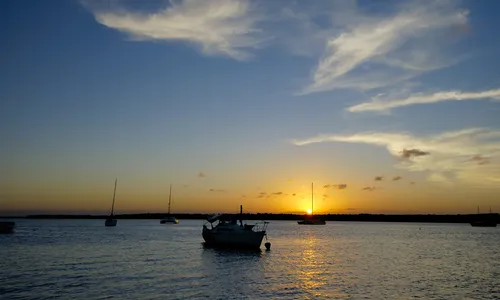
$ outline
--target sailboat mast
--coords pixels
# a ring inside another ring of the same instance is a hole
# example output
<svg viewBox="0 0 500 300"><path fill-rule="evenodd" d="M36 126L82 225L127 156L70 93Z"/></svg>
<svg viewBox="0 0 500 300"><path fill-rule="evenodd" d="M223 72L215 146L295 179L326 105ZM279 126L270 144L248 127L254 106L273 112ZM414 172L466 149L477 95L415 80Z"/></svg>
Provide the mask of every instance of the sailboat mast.
<svg viewBox="0 0 500 300"><path fill-rule="evenodd" d="M479 211L479 206L477 206L477 214L481 213Z"/></svg>
<svg viewBox="0 0 500 300"><path fill-rule="evenodd" d="M311 183L311 202L312 200L311 209L311 217L313 214L313 200L314 196L313 189L313 183Z"/></svg>
<svg viewBox="0 0 500 300"><path fill-rule="evenodd" d="M169 200L168 209L168 213L170 216L171 201L171 197L172 185L170 185Z"/></svg>
<svg viewBox="0 0 500 300"><path fill-rule="evenodd" d="M116 177L115 182L113 197L112 206L111 215L113 215L114 211L115 198L116 192L117 183L117 179Z"/></svg>
<svg viewBox="0 0 500 300"><path fill-rule="evenodd" d="M240 205L240 226L243 226L243 220L242 209L242 205Z"/></svg>

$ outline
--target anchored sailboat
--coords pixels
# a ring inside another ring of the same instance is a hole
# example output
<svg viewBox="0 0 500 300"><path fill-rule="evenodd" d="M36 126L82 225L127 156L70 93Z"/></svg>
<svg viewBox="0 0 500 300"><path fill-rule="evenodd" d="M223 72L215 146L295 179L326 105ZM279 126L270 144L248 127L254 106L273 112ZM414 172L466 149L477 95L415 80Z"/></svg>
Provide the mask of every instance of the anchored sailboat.
<svg viewBox="0 0 500 300"><path fill-rule="evenodd" d="M111 212L105 222L105 226L112 227L112 226L116 226L118 220L114 219L114 211L115 197L116 193L117 179L115 179L115 183L113 197Z"/></svg>
<svg viewBox="0 0 500 300"><path fill-rule="evenodd" d="M171 202L172 185L170 185L169 203L168 206L168 212L167 216L163 218L160 222L160 224L164 224L168 223L177 224L179 223L179 219L178 221L174 216L170 216Z"/></svg>
<svg viewBox="0 0 500 300"><path fill-rule="evenodd" d="M491 205L490 208L490 213L488 214L483 214L481 215L479 211L479 205L477 208L477 212L478 218L470 223L471 227L497 227L497 224L496 215L493 214L491 210Z"/></svg>
<svg viewBox="0 0 500 300"><path fill-rule="evenodd" d="M311 197L311 203L312 201L311 208L311 214L310 218L307 218L298 222L299 225L325 225L326 223L324 220L320 219L315 219L313 216L313 200L314 202L313 182L311 185L311 192L312 190Z"/></svg>

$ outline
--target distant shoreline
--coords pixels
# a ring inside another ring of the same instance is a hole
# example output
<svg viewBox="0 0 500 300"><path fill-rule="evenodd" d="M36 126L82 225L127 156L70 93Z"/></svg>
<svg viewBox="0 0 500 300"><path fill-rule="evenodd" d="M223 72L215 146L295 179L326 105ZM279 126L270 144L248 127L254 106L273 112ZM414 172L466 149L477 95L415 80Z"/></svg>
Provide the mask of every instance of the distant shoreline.
<svg viewBox="0 0 500 300"><path fill-rule="evenodd" d="M421 223L469 223L474 221L483 220L495 221L500 223L500 214L496 213L488 214L458 214L454 215L448 214L441 215L433 214L331 214L315 215L315 217L321 218L327 221L346 221L369 222L398 222ZM108 215L81 215L59 214L39 214L37 215L30 215L23 217L0 216L0 218L7 218L11 219L15 218L34 219L105 219ZM291 221L304 219L307 215L291 214L257 213L252 214L247 213L242 215L244 220L289 220ZM162 219L167 214L161 213L141 213L139 214L125 214L115 215L116 219ZM203 219L212 214L194 214L174 214L177 219ZM227 215L240 216L233 214L225 214Z"/></svg>

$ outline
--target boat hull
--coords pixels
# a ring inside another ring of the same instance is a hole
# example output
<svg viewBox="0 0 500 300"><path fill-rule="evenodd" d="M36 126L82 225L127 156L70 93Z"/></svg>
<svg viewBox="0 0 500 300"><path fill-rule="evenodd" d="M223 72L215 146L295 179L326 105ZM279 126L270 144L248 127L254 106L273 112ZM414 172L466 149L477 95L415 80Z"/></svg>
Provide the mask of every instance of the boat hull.
<svg viewBox="0 0 500 300"><path fill-rule="evenodd" d="M3 234L13 233L14 231L15 226L15 222L0 222L0 233Z"/></svg>
<svg viewBox="0 0 500 300"><path fill-rule="evenodd" d="M254 231L250 230L242 232L216 232L204 227L202 233L203 238L206 244L210 246L222 247L239 248L245 248L249 249L256 248L260 248L263 239L266 233L265 231Z"/></svg>
<svg viewBox="0 0 500 300"><path fill-rule="evenodd" d="M495 222L472 222L469 224L473 227L497 227L497 223Z"/></svg>
<svg viewBox="0 0 500 300"><path fill-rule="evenodd" d="M180 222L177 220L162 220L161 219L160 224L177 224Z"/></svg>
<svg viewBox="0 0 500 300"><path fill-rule="evenodd" d="M324 225L327 223L323 220L303 220L296 222L300 225Z"/></svg>
<svg viewBox="0 0 500 300"><path fill-rule="evenodd" d="M106 227L113 227L117 225L117 220L115 219L106 219L105 224Z"/></svg>

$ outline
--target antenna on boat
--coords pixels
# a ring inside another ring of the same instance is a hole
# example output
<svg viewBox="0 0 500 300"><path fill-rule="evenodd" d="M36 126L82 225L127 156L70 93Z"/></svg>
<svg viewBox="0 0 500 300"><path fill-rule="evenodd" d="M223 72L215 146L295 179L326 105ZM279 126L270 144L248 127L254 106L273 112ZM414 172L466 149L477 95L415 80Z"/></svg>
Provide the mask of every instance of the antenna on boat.
<svg viewBox="0 0 500 300"><path fill-rule="evenodd" d="M242 210L242 205L240 205L240 225L243 226L243 222L241 221L243 221Z"/></svg>
<svg viewBox="0 0 500 300"><path fill-rule="evenodd" d="M477 206L477 214L480 214L479 210L479 206Z"/></svg>

